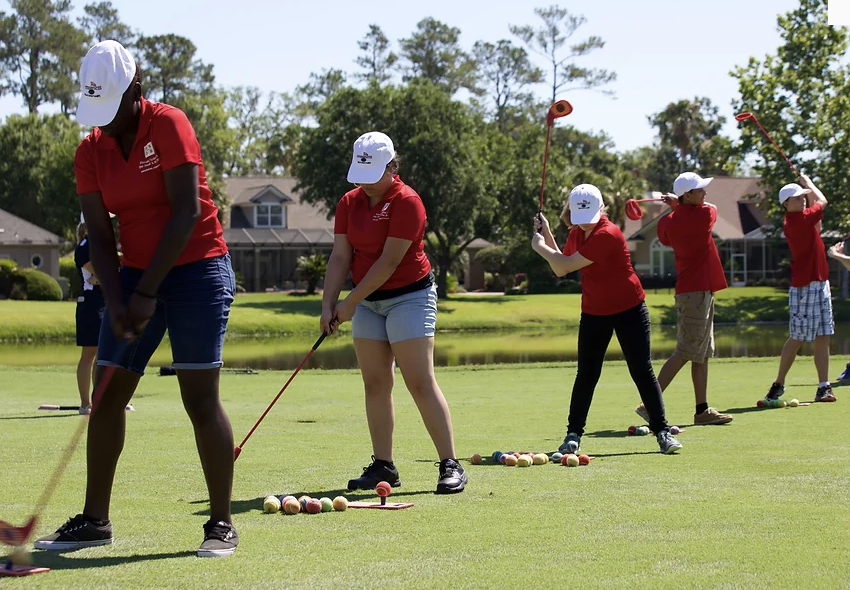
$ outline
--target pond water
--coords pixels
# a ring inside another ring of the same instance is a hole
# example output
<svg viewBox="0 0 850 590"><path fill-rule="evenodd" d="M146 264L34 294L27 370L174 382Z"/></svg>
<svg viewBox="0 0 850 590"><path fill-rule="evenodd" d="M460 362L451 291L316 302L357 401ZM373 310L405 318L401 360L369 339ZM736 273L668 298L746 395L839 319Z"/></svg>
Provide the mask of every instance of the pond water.
<svg viewBox="0 0 850 590"><path fill-rule="evenodd" d="M568 331L448 333L439 333L436 338L436 364L440 366L567 361L575 361L577 357L577 329ZM226 342L224 351L226 369L292 370L299 364L315 342L315 338L297 337L258 339L234 338ZM716 357L753 357L778 356L788 334L786 325L751 325L747 326L716 326ZM0 364L16 366L71 366L76 364L79 353L74 344L0 344ZM305 368L341 369L357 367L353 343L349 334L328 338L310 359ZM675 349L676 327L653 327L652 350L654 360L667 358ZM836 325L836 334L832 340L832 353L836 355L850 355L850 324ZM170 364L170 349L166 341L150 361L153 368ZM615 337L609 347L607 358L623 359ZM804 346L802 354L812 355L811 344Z"/></svg>

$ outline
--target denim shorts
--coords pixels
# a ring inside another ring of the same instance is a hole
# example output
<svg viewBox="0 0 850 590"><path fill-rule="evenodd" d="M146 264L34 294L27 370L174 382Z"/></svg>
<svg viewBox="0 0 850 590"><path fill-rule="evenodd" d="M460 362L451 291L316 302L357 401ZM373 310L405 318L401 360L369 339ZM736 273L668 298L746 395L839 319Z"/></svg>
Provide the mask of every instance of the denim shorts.
<svg viewBox="0 0 850 590"><path fill-rule="evenodd" d="M409 339L434 336L435 332L437 311L437 289L435 284L427 288L393 298L377 301L362 301L357 306L352 321L352 338L387 341L391 344Z"/></svg>
<svg viewBox="0 0 850 590"><path fill-rule="evenodd" d="M159 288L157 307L143 333L127 346L119 360L115 358L120 346L113 333L109 313L105 315L100 334L97 365L102 366L115 365L139 374L144 374L144 369L161 342L167 329L172 349L173 367L177 369L209 369L222 367L222 350L230 308L234 296L235 280L229 254L172 267ZM144 273L142 269L121 267L122 300L127 303Z"/></svg>

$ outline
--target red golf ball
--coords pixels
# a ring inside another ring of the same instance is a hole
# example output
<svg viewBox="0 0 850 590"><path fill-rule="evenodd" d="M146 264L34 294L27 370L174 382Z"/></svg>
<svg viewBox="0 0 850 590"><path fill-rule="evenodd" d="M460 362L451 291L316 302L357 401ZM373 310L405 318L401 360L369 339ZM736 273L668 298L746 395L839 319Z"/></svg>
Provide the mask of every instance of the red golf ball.
<svg viewBox="0 0 850 590"><path fill-rule="evenodd" d="M386 497L390 495L391 491L391 487L389 483L382 481L377 484L376 488L376 492L378 496L382 497Z"/></svg>

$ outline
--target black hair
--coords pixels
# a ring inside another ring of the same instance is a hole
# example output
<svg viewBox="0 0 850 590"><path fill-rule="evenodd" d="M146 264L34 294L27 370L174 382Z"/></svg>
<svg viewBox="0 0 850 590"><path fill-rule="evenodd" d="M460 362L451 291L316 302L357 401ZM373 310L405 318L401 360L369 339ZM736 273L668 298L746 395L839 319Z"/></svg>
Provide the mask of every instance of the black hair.
<svg viewBox="0 0 850 590"><path fill-rule="evenodd" d="M401 157L396 153L387 165L387 167L391 172L393 174L397 174L401 165Z"/></svg>

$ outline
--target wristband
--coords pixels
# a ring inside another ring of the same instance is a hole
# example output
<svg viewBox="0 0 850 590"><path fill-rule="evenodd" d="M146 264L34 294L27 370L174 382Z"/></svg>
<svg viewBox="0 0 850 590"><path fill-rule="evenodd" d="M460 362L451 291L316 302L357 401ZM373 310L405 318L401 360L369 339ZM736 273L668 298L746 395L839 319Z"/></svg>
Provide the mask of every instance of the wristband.
<svg viewBox="0 0 850 590"><path fill-rule="evenodd" d="M151 299L157 299L159 298L155 295L148 294L135 289L134 293L139 296L144 298Z"/></svg>

